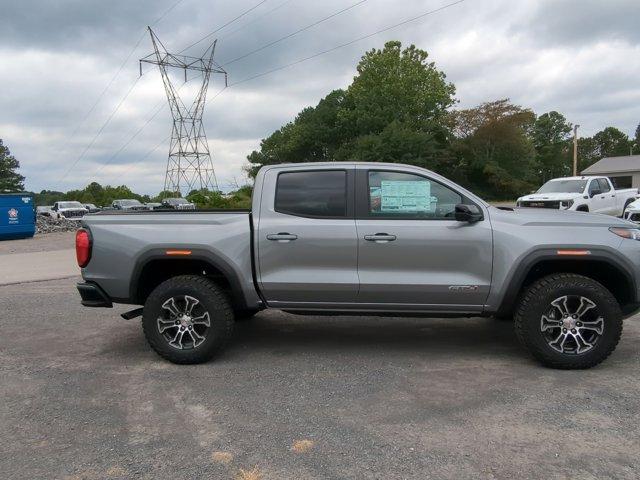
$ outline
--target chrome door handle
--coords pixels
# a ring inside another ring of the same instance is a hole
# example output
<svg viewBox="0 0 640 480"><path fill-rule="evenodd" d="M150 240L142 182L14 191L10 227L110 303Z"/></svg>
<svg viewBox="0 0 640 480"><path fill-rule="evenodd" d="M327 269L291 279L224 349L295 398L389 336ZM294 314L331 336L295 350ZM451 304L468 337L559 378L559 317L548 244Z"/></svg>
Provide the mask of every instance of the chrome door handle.
<svg viewBox="0 0 640 480"><path fill-rule="evenodd" d="M265 237L269 240L274 241L285 242L289 242L297 239L298 237L297 235L288 233L286 232L281 232L277 234L269 234Z"/></svg>
<svg viewBox="0 0 640 480"><path fill-rule="evenodd" d="M374 242L379 243L385 243L396 240L397 237L395 235L384 233L377 233L374 235L365 235L364 238L365 240Z"/></svg>

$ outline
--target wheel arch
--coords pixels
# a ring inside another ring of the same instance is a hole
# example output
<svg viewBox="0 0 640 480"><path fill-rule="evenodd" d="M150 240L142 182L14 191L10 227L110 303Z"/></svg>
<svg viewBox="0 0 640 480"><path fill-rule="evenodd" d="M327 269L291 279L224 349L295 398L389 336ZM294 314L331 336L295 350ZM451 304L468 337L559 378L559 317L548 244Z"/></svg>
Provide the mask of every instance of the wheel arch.
<svg viewBox="0 0 640 480"><path fill-rule="evenodd" d="M167 279L180 275L191 274L200 275L214 280L221 288L227 292L232 302L234 309L247 309L247 301L243 292L239 276L227 261L205 250L189 248L190 254L184 256L178 255L167 255L167 249L163 248L148 250L138 258L134 267L129 288L129 295L132 303L143 304L151 291Z"/></svg>
<svg viewBox="0 0 640 480"><path fill-rule="evenodd" d="M623 310L634 310L637 306L637 285L633 273L616 253L608 250L579 247L575 249L588 250L590 254L582 256L566 256L558 255L558 248L540 250L529 253L518 265L504 283L506 289L495 315L512 315L521 292L538 279L554 273L573 273L583 275L599 282L612 293ZM564 245L561 249L568 248Z"/></svg>

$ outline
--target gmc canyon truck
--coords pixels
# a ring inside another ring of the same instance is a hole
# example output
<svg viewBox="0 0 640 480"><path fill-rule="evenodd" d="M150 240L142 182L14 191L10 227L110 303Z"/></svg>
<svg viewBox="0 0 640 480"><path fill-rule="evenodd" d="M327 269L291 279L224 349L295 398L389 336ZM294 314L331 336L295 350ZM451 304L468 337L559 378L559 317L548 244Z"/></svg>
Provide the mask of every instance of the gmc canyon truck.
<svg viewBox="0 0 640 480"><path fill-rule="evenodd" d="M635 188L621 189L616 190L608 177L582 176L578 177L566 177L549 180L536 192L529 195L517 198L517 207L529 207L579 211L606 214L621 217L629 205L636 200L639 190Z"/></svg>
<svg viewBox="0 0 640 480"><path fill-rule="evenodd" d="M593 367L610 355L619 341L624 319L640 308L640 229L631 222L603 215L538 209L497 209L444 177L418 167L376 163L313 163L264 166L256 177L251 210L212 211L103 212L85 216L76 237L77 257L84 281L77 286L85 307L111 307L115 303L144 305L123 315L124 319L142 315L142 328L151 347L162 357L176 363L202 363L222 351L231 336L235 319L248 318L262 309L273 308L298 314L357 314L391 316L459 317L482 316L513 318L517 337L533 356L547 366L569 369Z"/></svg>

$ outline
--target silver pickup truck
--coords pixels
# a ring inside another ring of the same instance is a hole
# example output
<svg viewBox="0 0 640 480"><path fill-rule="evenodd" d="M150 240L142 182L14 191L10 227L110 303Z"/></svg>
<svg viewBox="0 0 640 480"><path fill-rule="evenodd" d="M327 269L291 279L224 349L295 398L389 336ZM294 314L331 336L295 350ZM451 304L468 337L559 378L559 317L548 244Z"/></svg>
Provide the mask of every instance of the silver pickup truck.
<svg viewBox="0 0 640 480"><path fill-rule="evenodd" d="M623 319L640 308L640 231L634 223L598 214L532 209L496 209L463 188L430 171L400 164L362 163L310 163L262 167L256 178L251 211L214 211L104 212L84 217L75 241L84 282L77 285L85 307L111 307L114 302L145 306L122 315L125 319L142 315L143 331L152 349L173 363L202 363L221 351L231 336L235 319L247 318L267 307L300 314L323 313L399 316L489 316L513 319L518 340L543 364L558 368L589 368L604 360L615 349L622 331Z"/></svg>

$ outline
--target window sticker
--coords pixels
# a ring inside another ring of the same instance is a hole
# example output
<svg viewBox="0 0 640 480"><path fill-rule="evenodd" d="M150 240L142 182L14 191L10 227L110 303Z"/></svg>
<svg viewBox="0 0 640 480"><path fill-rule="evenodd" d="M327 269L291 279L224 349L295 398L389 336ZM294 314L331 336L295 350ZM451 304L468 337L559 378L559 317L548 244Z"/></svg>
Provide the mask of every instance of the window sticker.
<svg viewBox="0 0 640 480"><path fill-rule="evenodd" d="M380 207L380 212L431 212L435 203L430 190L431 183L427 181L382 181L379 193L381 198ZM379 192L374 193L372 188L372 196Z"/></svg>

